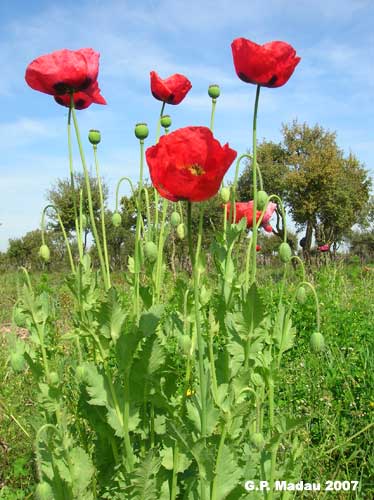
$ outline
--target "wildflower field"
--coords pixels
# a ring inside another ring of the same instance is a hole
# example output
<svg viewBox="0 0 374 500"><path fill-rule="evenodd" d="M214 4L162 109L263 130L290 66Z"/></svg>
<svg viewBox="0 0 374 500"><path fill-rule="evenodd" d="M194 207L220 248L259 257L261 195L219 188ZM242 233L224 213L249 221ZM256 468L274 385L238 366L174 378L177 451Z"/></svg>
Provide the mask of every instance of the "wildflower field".
<svg viewBox="0 0 374 500"><path fill-rule="evenodd" d="M105 190L100 174L100 150L106 146L99 130L80 131L78 114L94 104L107 104L99 87L99 53L91 48L75 50L62 49L36 58L26 68L25 79L30 88L45 94L46 106L62 105L67 113L67 170L69 175L71 228L56 203L42 208L39 255L41 271L26 263L13 270L3 268L0 277L0 375L2 382L0 392L0 499L193 499L210 500L314 498L374 499L374 277L372 261L336 254L339 236L327 215L318 228L309 224L299 250L288 228L286 210L292 197L268 190L269 170L260 163L264 149L257 146L262 94L287 84L301 60L292 46L280 40L259 45L245 38L236 38L231 45L234 69L240 85L256 89L247 151L238 152L214 137L215 120L222 97L219 84L210 84L207 94L210 111L209 127L192 125L173 130L172 119L193 85L187 77L178 73L162 79L156 71L150 71L150 94L160 102L160 114L154 118L155 140L149 143L151 125L136 123L134 145L139 151L138 181L123 176L117 183L115 210L108 216L105 205ZM110 251L113 238L124 224L124 217L132 217L131 236L125 260L117 270ZM64 263L59 271L52 268L56 254L49 243L53 216L65 247ZM124 182L130 186L133 205L121 210L119 192ZM360 170L352 158L340 158L348 173ZM88 158L93 159L96 199L88 168ZM264 249L272 237L276 247L266 253ZM238 178L245 163L249 178ZM77 172L81 173L82 187L77 188ZM316 262L311 249L314 230ZM87 231L92 235L92 245L86 243ZM224 177L232 170L232 182ZM247 197L242 188L250 187Z"/></svg>

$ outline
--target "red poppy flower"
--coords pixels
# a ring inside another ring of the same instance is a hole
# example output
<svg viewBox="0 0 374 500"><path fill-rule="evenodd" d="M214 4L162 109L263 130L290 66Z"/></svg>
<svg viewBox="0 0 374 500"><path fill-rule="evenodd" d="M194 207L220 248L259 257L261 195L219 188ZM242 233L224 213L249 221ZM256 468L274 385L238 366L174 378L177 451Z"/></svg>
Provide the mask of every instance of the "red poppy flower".
<svg viewBox="0 0 374 500"><path fill-rule="evenodd" d="M179 104L184 98L192 86L191 82L183 75L179 74L175 74L165 79L161 79L155 71L150 72L151 91L154 97L159 100L174 105Z"/></svg>
<svg viewBox="0 0 374 500"><path fill-rule="evenodd" d="M330 249L330 245L328 244L324 244L326 245L318 246L318 251L323 252L328 252Z"/></svg>
<svg viewBox="0 0 374 500"><path fill-rule="evenodd" d="M146 160L148 164L153 185L163 197L175 202L181 200L187 200L193 202L198 202L206 200L214 196L219 190L223 177L237 155L236 151L229 148L228 144L221 146L218 140L214 138L212 132L206 127L185 127L161 137L158 144L147 149L146 154Z"/></svg>
<svg viewBox="0 0 374 500"><path fill-rule="evenodd" d="M84 48L75 51L66 49L59 50L47 55L40 56L29 64L26 70L25 79L30 87L41 92L53 95L58 103L66 106L70 106L70 94L74 92L74 100L77 105L77 109L82 109L89 106L92 103L107 104L100 92L97 81L99 65L99 53L90 48Z"/></svg>
<svg viewBox="0 0 374 500"><path fill-rule="evenodd" d="M235 222L238 223L242 218L246 218L247 222L247 227L252 229L253 223L253 200L247 202L236 202L236 215ZM264 215L261 222L261 227L265 229L268 232L272 232L272 228L269 221L277 207L276 203L269 202ZM256 211L256 222L258 221L261 215L262 211ZM227 219L230 215L230 203L227 203Z"/></svg>
<svg viewBox="0 0 374 500"><path fill-rule="evenodd" d="M274 41L259 45L251 41L244 38L238 38L233 41L231 45L235 69L240 79L246 82L262 86L274 88L282 86L288 81L301 58L297 56L294 48L290 45L281 41Z"/></svg>
<svg viewBox="0 0 374 500"><path fill-rule="evenodd" d="M261 246L257 244L256 247L256 252L262 251L261 250Z"/></svg>

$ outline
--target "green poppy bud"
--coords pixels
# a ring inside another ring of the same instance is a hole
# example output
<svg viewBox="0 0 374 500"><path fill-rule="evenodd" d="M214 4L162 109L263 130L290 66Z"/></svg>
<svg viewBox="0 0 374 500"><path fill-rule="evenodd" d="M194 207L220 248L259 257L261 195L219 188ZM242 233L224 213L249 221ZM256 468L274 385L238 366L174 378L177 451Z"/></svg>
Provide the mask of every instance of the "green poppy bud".
<svg viewBox="0 0 374 500"><path fill-rule="evenodd" d="M144 248L144 252L146 257L148 261L152 263L156 261L158 252L157 247L155 243L151 241L149 241L145 243Z"/></svg>
<svg viewBox="0 0 374 500"><path fill-rule="evenodd" d="M209 85L208 91L208 95L213 99L217 99L220 95L220 89L219 85L215 84L211 84L213 85Z"/></svg>
<svg viewBox="0 0 374 500"><path fill-rule="evenodd" d="M173 212L171 215L170 221L172 225L172 226L176 227L180 224L181 218L179 213L177 212Z"/></svg>
<svg viewBox="0 0 374 500"><path fill-rule="evenodd" d="M288 243L284 242L280 245L278 252L280 260L284 263L288 263L290 261L292 254L291 248L290 247Z"/></svg>
<svg viewBox="0 0 374 500"><path fill-rule="evenodd" d="M178 238L182 240L185 238L185 226L182 222L181 224L179 224L176 230Z"/></svg>
<svg viewBox="0 0 374 500"><path fill-rule="evenodd" d="M21 372L24 368L25 364L25 360L22 352L16 351L17 352L12 352L10 355L10 364L12 368L15 372Z"/></svg>
<svg viewBox="0 0 374 500"><path fill-rule="evenodd" d="M261 211L265 208L268 196L266 192L262 190L261 190L257 192L257 209Z"/></svg>
<svg viewBox="0 0 374 500"><path fill-rule="evenodd" d="M313 351L317 352L321 352L324 350L325 344L324 338L322 334L320 332L316 331L311 335L310 340L310 344L312 348Z"/></svg>
<svg viewBox="0 0 374 500"><path fill-rule="evenodd" d="M181 335L179 338L179 344L181 351L182 349L183 354L187 356L190 352L191 348L191 339L189 335Z"/></svg>
<svg viewBox="0 0 374 500"><path fill-rule="evenodd" d="M60 381L57 372L53 371L49 373L49 382L52 387L56 387L58 386Z"/></svg>
<svg viewBox="0 0 374 500"><path fill-rule="evenodd" d="M44 244L40 246L39 252L39 256L46 262L48 262L50 259L50 251L48 246Z"/></svg>
<svg viewBox="0 0 374 500"><path fill-rule="evenodd" d="M100 143L101 139L101 135L100 131L92 129L89 132L88 137L89 141L92 145L96 145Z"/></svg>
<svg viewBox="0 0 374 500"><path fill-rule="evenodd" d="M163 117L162 115L160 122L162 127L167 128L169 128L171 126L172 122L171 117L168 115L164 115Z"/></svg>
<svg viewBox="0 0 374 500"><path fill-rule="evenodd" d="M230 197L230 189L227 187L223 187L220 192L221 200L224 202L222 203L227 203L229 201Z"/></svg>
<svg viewBox="0 0 374 500"><path fill-rule="evenodd" d="M304 287L302 286L300 286L297 291L296 296L297 301L301 304L304 304L306 300L306 291Z"/></svg>
<svg viewBox="0 0 374 500"><path fill-rule="evenodd" d="M52 500L55 498L51 487L47 482L42 482L37 485L35 492L35 498L38 500Z"/></svg>
<svg viewBox="0 0 374 500"><path fill-rule="evenodd" d="M112 217L112 223L114 227L118 227L120 226L122 221L122 218L120 214L121 213L115 212Z"/></svg>
<svg viewBox="0 0 374 500"><path fill-rule="evenodd" d="M252 434L250 439L252 444L259 450L262 450L265 444L265 440L263 434L259 432L254 432L256 433Z"/></svg>
<svg viewBox="0 0 374 500"><path fill-rule="evenodd" d="M143 140L147 138L149 134L149 130L147 124L145 123L137 123L135 127L135 135L139 140Z"/></svg>
<svg viewBox="0 0 374 500"><path fill-rule="evenodd" d="M86 374L86 370L85 366L81 365L78 365L76 369L76 376L79 382L85 381L84 380Z"/></svg>

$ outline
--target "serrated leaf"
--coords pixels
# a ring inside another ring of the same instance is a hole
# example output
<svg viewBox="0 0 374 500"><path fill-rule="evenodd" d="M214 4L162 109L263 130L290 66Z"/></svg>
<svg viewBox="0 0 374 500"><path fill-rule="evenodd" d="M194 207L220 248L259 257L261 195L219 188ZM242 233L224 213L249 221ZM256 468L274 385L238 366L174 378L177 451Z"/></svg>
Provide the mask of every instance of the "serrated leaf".
<svg viewBox="0 0 374 500"><path fill-rule="evenodd" d="M173 470L174 464L174 451L172 447L168 447L161 450L160 455L162 459L162 466L168 470ZM178 462L177 473L181 473L185 471L189 467L191 463L191 459L186 456L183 452L179 450L178 453Z"/></svg>
<svg viewBox="0 0 374 500"><path fill-rule="evenodd" d="M153 451L149 451L143 460L136 465L131 483L133 488L132 497L135 500L149 500L158 498L157 493L157 474L162 462L159 457L155 457Z"/></svg>
<svg viewBox="0 0 374 500"><path fill-rule="evenodd" d="M253 283L248 291L245 301L243 305L243 317L249 330L252 331L260 325L265 316L265 306L258 292L257 285Z"/></svg>
<svg viewBox="0 0 374 500"><path fill-rule="evenodd" d="M78 498L82 498L83 494L87 494L86 490L90 483L95 471L93 464L88 454L80 447L75 447L69 451L70 461L70 468L72 480L72 485L74 494Z"/></svg>
<svg viewBox="0 0 374 500"><path fill-rule="evenodd" d="M286 351L292 348L294 343L294 339L296 334L296 328L292 326L291 311L286 312L283 304L281 304L278 309L278 311L273 330L273 337L279 350L279 355L282 355Z"/></svg>
<svg viewBox="0 0 374 500"><path fill-rule="evenodd" d="M227 444L225 444L222 449L220 460L216 464L214 481L216 489L216 500L222 500L226 499L230 492L238 486L242 478L242 474L241 467L237 463L233 452L232 452Z"/></svg>
<svg viewBox="0 0 374 500"><path fill-rule="evenodd" d="M163 312L164 308L162 305L152 306L147 312L142 313L140 317L139 323L139 327L142 332L145 336L149 336L153 334L156 330Z"/></svg>
<svg viewBox="0 0 374 500"><path fill-rule="evenodd" d="M98 368L92 363L84 363L85 375L86 389L91 399L87 402L92 405L103 406L109 407L108 394L108 390L106 386L105 379L103 374L99 373Z"/></svg>

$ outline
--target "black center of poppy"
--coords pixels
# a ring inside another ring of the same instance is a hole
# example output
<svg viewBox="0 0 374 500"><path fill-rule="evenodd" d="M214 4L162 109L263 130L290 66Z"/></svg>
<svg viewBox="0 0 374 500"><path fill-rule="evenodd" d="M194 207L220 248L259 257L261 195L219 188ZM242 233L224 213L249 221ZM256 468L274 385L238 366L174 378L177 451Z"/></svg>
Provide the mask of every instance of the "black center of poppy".
<svg viewBox="0 0 374 500"><path fill-rule="evenodd" d="M64 104L63 100L59 97L55 97L56 102L61 105L65 105Z"/></svg>
<svg viewBox="0 0 374 500"><path fill-rule="evenodd" d="M251 83L251 80L247 78L247 77L244 73L240 72L239 71L238 75L240 79L248 83Z"/></svg>
<svg viewBox="0 0 374 500"><path fill-rule="evenodd" d="M75 107L78 109L84 105L85 103L86 102L82 99L78 99L75 104Z"/></svg>
<svg viewBox="0 0 374 500"><path fill-rule="evenodd" d="M71 87L64 82L59 82L55 84L54 83L53 87L55 90L57 95L62 95L68 93L71 88Z"/></svg>
<svg viewBox="0 0 374 500"><path fill-rule="evenodd" d="M273 75L267 83L267 85L274 85L276 82L278 78L276 75Z"/></svg>
<svg viewBox="0 0 374 500"><path fill-rule="evenodd" d="M79 90L79 91L87 89L92 82L92 79L90 78L86 78L82 84L78 87L77 86L77 90Z"/></svg>
<svg viewBox="0 0 374 500"><path fill-rule="evenodd" d="M169 104L173 104L175 96L175 94L171 93L167 100L168 105Z"/></svg>

